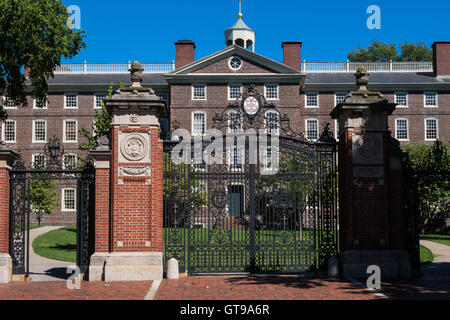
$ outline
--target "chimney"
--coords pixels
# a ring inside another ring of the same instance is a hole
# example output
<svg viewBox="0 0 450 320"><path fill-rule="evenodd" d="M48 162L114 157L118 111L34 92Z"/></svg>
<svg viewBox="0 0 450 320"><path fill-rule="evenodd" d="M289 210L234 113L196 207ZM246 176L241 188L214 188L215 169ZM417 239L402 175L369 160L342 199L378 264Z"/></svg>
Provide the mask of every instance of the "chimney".
<svg viewBox="0 0 450 320"><path fill-rule="evenodd" d="M433 52L433 64L434 72L436 76L440 76L445 75L450 76L450 41L437 41L432 44Z"/></svg>
<svg viewBox="0 0 450 320"><path fill-rule="evenodd" d="M195 49L196 47L194 42L190 40L180 40L176 42L175 43L176 55L175 53L176 59L175 63L176 65L176 69L186 65L195 61Z"/></svg>
<svg viewBox="0 0 450 320"><path fill-rule="evenodd" d="M301 52L302 42L298 41L284 41L283 43L282 41L283 55L283 63L288 66L299 71L301 71Z"/></svg>

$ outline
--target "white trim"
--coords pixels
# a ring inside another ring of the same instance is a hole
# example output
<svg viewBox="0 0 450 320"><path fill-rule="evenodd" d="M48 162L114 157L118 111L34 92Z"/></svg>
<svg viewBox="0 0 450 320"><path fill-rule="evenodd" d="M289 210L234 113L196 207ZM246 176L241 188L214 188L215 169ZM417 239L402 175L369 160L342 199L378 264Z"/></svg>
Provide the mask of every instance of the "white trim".
<svg viewBox="0 0 450 320"><path fill-rule="evenodd" d="M77 211L77 195L76 188L64 188L62 189L61 202L61 211L66 212L73 212ZM72 190L74 191L74 209L67 209L65 205L65 191Z"/></svg>
<svg viewBox="0 0 450 320"><path fill-rule="evenodd" d="M319 125L320 123L318 119L314 118L308 118L306 119L305 120L305 134L307 139L311 141L317 141L319 138ZM309 120L313 120L317 122L317 139L310 139L308 136L308 129L307 125Z"/></svg>
<svg viewBox="0 0 450 320"><path fill-rule="evenodd" d="M43 153L33 153L31 157L33 167L34 167L36 162L35 160L35 156L43 156L44 160L44 165L45 163L47 159L46 160L46 155Z"/></svg>
<svg viewBox="0 0 450 320"><path fill-rule="evenodd" d="M343 94L348 95L348 91L338 91L334 92L334 105L335 107L338 103L337 102L337 94ZM306 107L306 103L305 101L305 105Z"/></svg>
<svg viewBox="0 0 450 320"><path fill-rule="evenodd" d="M409 141L409 136L410 138L409 131L409 122L407 118L395 118L395 138L400 141ZM406 122L406 133L407 137L406 139L402 139L398 138L398 126L397 121L399 121L400 120L405 120Z"/></svg>
<svg viewBox="0 0 450 320"><path fill-rule="evenodd" d="M240 92L242 95L243 89L243 85L240 83L229 83L227 86L227 92L228 90L227 97L228 101L234 101L237 99L235 98L231 98L230 96L231 92L230 90L230 86L240 86Z"/></svg>
<svg viewBox="0 0 450 320"><path fill-rule="evenodd" d="M406 96L406 104L405 106L399 105L397 105L397 108L408 108L409 106L409 96L408 91L397 91L395 92L394 93L394 102L397 103L397 95L400 94L405 94Z"/></svg>
<svg viewBox="0 0 450 320"><path fill-rule="evenodd" d="M74 119L64 119L63 122L63 142L66 143L78 143L78 121ZM66 135L66 122L70 122L68 121L75 122L76 128L76 139L75 141L69 140L67 140Z"/></svg>
<svg viewBox="0 0 450 320"><path fill-rule="evenodd" d="M279 112L275 110L267 110L264 115L265 115L265 120L264 118L265 126L265 132L268 133L267 122L267 116L270 112L271 113L277 114L278 118L277 127L275 134L278 135L279 135L280 125L280 117L281 119Z"/></svg>
<svg viewBox="0 0 450 320"><path fill-rule="evenodd" d="M241 69L243 64L243 62L242 58L241 58L238 56L231 56L228 61L228 67L233 71L237 71ZM236 58L240 60L241 62L240 67L236 69L233 69L231 65L231 60L234 58Z"/></svg>
<svg viewBox="0 0 450 320"><path fill-rule="evenodd" d="M206 101L207 99L207 85L203 83L193 83L191 86L191 100L196 101ZM204 86L204 98L200 99L201 98L194 98L194 86Z"/></svg>
<svg viewBox="0 0 450 320"><path fill-rule="evenodd" d="M424 91L423 94L423 103L425 108L437 108L439 103L438 100L438 92L436 91ZM426 94L435 94L436 105L431 105L427 106L426 103Z"/></svg>
<svg viewBox="0 0 450 320"><path fill-rule="evenodd" d="M266 99L267 100L278 101L280 98L280 87L279 83L265 83L264 86L264 96ZM277 88L277 98L268 98L267 95L267 86L270 86L268 85L276 86Z"/></svg>
<svg viewBox="0 0 450 320"><path fill-rule="evenodd" d="M47 121L43 119L34 119L32 123L32 143L47 143L47 136L48 138L47 129ZM40 122L44 122L45 124L45 140L43 141L38 141L36 140L35 129L35 123L39 121Z"/></svg>
<svg viewBox="0 0 450 320"><path fill-rule="evenodd" d="M63 163L63 169L66 169L66 157L69 156L74 156L75 158L75 162L74 160L75 164L76 164L78 160L78 155L75 153L66 153L62 155Z"/></svg>
<svg viewBox="0 0 450 320"><path fill-rule="evenodd" d="M102 108L101 106L99 107L98 108L96 103L97 101L97 96L103 96L108 97L108 94L106 93L101 93L97 92L95 93L94 94L94 109L101 110Z"/></svg>
<svg viewBox="0 0 450 320"><path fill-rule="evenodd" d="M1 104L3 108L4 109L9 110L13 110L17 109L17 105L15 104L14 103L14 107L6 107L5 102L6 104L7 96L8 95L4 94L2 96L2 104Z"/></svg>
<svg viewBox="0 0 450 320"><path fill-rule="evenodd" d="M427 141L435 141L439 139L439 120L436 118L425 118L424 121L424 140ZM427 120L435 120L436 122L436 139L427 139Z"/></svg>
<svg viewBox="0 0 450 320"><path fill-rule="evenodd" d="M79 107L79 98L78 100L79 96L78 93L64 93L64 109L78 109ZM67 96L70 95L76 95L76 107L67 107Z"/></svg>
<svg viewBox="0 0 450 320"><path fill-rule="evenodd" d="M2 123L2 140L6 143L15 144L17 140L17 122L16 120L8 119ZM7 141L5 138L5 123L8 122L13 122L14 124L14 141Z"/></svg>
<svg viewBox="0 0 450 320"><path fill-rule="evenodd" d="M204 115L204 119L205 123L204 122L205 128L205 132L206 134L207 126L207 112L205 111L192 111L191 116L191 134L194 138L194 136L199 136L199 135L194 133L194 115L197 114L202 114Z"/></svg>
<svg viewBox="0 0 450 320"><path fill-rule="evenodd" d="M339 123L337 119L335 119L335 140L338 141L339 141L339 131L338 129Z"/></svg>
<svg viewBox="0 0 450 320"><path fill-rule="evenodd" d="M230 127L231 121L231 114L239 114L241 118L240 127L241 127L240 129L236 129L242 131L242 126L243 124L242 122L243 118L243 114L242 116L241 112L234 110L230 110L229 112L228 110L228 115L229 119L227 125L227 133L234 133L236 132L232 132Z"/></svg>
<svg viewBox="0 0 450 320"><path fill-rule="evenodd" d="M48 100L46 100L45 105L45 107L39 108L37 106L37 99L35 98L33 98L33 109L38 110L44 110L48 109Z"/></svg>
<svg viewBox="0 0 450 320"><path fill-rule="evenodd" d="M320 106L319 96L319 92L305 92L304 97L305 95L305 108L312 109L318 109ZM310 94L315 94L317 97L317 106L308 106L307 103L307 95Z"/></svg>

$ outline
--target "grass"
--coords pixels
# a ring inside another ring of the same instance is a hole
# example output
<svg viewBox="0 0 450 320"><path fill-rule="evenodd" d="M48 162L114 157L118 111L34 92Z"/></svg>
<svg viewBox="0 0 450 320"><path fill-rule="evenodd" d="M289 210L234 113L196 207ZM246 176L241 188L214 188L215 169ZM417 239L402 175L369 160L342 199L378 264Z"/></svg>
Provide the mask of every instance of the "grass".
<svg viewBox="0 0 450 320"><path fill-rule="evenodd" d="M431 251L427 248L421 245L420 248L420 262L423 263L429 263L433 262L434 258L434 257Z"/></svg>
<svg viewBox="0 0 450 320"><path fill-rule="evenodd" d="M30 224L29 229L31 230L36 229L42 227L42 225Z"/></svg>
<svg viewBox="0 0 450 320"><path fill-rule="evenodd" d="M38 237L34 240L32 244L34 252L39 255L43 257L55 260L65 261L70 262L76 262L76 236L77 234L76 227L72 226L67 227L63 228L57 230L51 231Z"/></svg>
<svg viewBox="0 0 450 320"><path fill-rule="evenodd" d="M450 235L438 234L429 234L425 235L421 235L420 238L422 240L426 240L431 241L442 244L450 246Z"/></svg>

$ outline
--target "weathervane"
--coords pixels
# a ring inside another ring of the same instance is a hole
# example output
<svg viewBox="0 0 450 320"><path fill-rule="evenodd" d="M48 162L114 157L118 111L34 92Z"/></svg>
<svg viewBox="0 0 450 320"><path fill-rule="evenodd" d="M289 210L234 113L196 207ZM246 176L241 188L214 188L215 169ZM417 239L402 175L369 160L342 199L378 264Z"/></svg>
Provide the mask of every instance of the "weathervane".
<svg viewBox="0 0 450 320"><path fill-rule="evenodd" d="M239 0L239 9L238 18L241 19L242 19L243 15L241 11L241 4L242 0Z"/></svg>

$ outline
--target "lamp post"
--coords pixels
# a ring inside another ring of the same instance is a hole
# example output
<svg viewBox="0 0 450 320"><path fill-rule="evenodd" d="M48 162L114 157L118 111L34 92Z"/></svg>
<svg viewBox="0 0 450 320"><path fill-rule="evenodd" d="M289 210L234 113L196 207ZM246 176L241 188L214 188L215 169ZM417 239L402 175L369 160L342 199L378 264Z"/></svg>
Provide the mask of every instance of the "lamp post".
<svg viewBox="0 0 450 320"><path fill-rule="evenodd" d="M62 147L57 137L53 137L55 138L51 138L46 146L47 151L50 156L51 160L51 162L55 162L61 153Z"/></svg>

